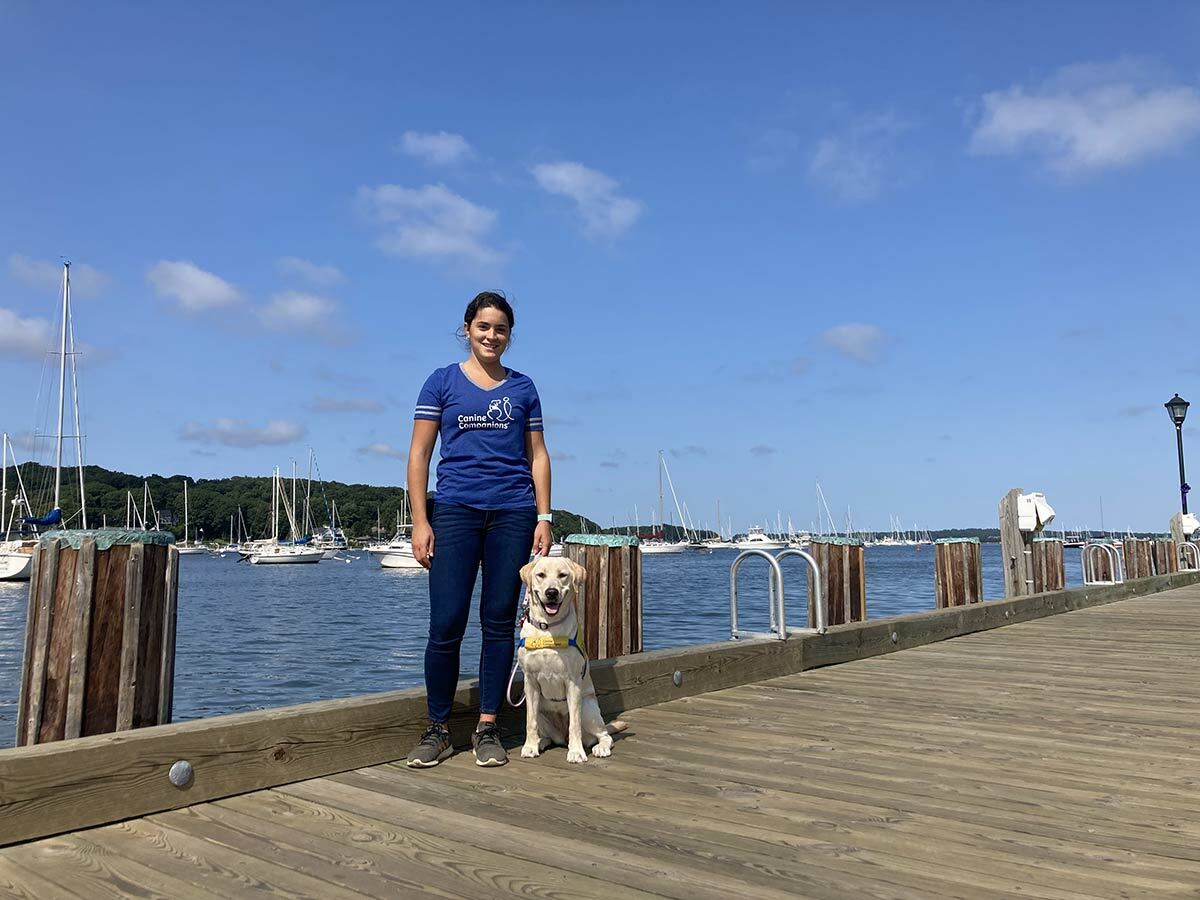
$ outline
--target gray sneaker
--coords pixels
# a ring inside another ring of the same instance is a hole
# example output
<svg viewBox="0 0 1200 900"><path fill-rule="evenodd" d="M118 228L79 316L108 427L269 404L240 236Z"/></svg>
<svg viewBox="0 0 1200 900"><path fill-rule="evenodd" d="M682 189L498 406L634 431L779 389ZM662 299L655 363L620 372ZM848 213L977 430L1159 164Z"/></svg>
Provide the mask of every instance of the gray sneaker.
<svg viewBox="0 0 1200 900"><path fill-rule="evenodd" d="M408 767L426 768L435 766L453 754L449 731L444 723L431 723L425 731L417 745L408 755L407 762Z"/></svg>
<svg viewBox="0 0 1200 900"><path fill-rule="evenodd" d="M490 767L502 766L508 762L508 755L501 742L501 731L499 725L493 722L479 724L476 730L472 735L472 744L477 766Z"/></svg>

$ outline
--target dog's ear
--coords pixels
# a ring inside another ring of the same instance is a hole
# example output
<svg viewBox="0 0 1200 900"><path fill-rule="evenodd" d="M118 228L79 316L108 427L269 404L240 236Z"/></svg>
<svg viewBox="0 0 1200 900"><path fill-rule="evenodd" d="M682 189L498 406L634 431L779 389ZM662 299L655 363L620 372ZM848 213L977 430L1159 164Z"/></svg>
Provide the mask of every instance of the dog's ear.
<svg viewBox="0 0 1200 900"><path fill-rule="evenodd" d="M519 575L522 582L527 585L530 585L530 580L535 562L531 562L524 565L519 571Z"/></svg>
<svg viewBox="0 0 1200 900"><path fill-rule="evenodd" d="M581 586L585 581L587 574L587 570L581 565L572 561L568 561L572 575L573 585L577 587Z"/></svg>

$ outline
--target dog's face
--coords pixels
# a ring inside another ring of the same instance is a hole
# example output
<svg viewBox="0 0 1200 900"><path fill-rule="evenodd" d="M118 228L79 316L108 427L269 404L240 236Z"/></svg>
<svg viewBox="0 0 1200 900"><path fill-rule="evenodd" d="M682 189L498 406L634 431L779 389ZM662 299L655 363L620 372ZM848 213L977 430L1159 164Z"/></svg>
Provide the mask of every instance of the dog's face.
<svg viewBox="0 0 1200 900"><path fill-rule="evenodd" d="M573 601L586 575L586 569L566 558L541 557L523 567L520 572L522 580L529 588L529 603L535 618L548 623L552 623L567 615L568 604Z"/></svg>

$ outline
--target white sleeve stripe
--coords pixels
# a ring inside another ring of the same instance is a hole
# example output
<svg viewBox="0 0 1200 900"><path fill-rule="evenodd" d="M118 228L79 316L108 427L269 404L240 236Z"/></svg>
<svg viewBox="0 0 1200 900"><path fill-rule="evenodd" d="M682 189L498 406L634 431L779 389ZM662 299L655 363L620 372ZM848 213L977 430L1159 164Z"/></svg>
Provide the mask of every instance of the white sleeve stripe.
<svg viewBox="0 0 1200 900"><path fill-rule="evenodd" d="M415 410L420 411L434 413L440 413L443 409L439 407L423 406L417 406Z"/></svg>

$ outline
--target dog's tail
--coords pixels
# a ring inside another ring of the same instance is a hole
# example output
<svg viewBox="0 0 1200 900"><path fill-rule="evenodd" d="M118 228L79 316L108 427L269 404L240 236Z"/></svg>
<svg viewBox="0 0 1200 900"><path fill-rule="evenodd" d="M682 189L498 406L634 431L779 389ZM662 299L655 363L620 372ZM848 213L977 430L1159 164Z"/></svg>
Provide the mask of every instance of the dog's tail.
<svg viewBox="0 0 1200 900"><path fill-rule="evenodd" d="M628 723L623 720L617 719L607 724L606 728L609 734L616 734L625 731L628 727Z"/></svg>

